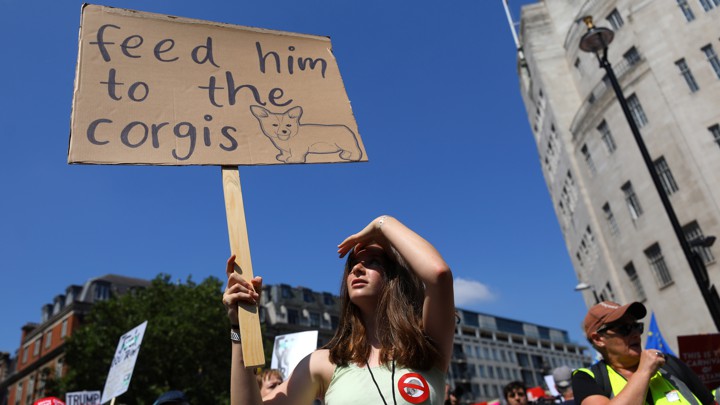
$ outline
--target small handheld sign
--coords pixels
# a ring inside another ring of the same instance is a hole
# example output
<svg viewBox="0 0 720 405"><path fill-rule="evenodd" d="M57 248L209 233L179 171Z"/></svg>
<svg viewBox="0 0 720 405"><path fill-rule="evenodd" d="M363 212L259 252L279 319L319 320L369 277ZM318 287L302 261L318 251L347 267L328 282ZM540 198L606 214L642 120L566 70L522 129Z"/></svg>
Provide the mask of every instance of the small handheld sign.
<svg viewBox="0 0 720 405"><path fill-rule="evenodd" d="M186 165L221 165L231 250L236 256L236 270L248 281L253 274L237 165L259 165L363 162L368 160L332 50L329 38L196 20L95 5L84 5L82 10L78 60L74 91L68 159L71 164ZM265 364L257 308L243 306L239 312L245 366L250 367Z"/></svg>
<svg viewBox="0 0 720 405"><path fill-rule="evenodd" d="M147 320L120 337L106 381L102 394L101 403L113 400L127 391L131 380L137 358L147 325Z"/></svg>

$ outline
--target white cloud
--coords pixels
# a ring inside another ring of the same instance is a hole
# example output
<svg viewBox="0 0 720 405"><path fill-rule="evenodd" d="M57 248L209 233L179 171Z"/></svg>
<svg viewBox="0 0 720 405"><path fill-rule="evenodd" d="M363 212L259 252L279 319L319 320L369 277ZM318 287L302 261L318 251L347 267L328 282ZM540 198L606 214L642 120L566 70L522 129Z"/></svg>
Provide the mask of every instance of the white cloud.
<svg viewBox="0 0 720 405"><path fill-rule="evenodd" d="M454 283L454 291L455 305L458 307L466 307L472 304L487 301L491 301L495 299L495 296L485 284L477 281L460 278L455 278Z"/></svg>

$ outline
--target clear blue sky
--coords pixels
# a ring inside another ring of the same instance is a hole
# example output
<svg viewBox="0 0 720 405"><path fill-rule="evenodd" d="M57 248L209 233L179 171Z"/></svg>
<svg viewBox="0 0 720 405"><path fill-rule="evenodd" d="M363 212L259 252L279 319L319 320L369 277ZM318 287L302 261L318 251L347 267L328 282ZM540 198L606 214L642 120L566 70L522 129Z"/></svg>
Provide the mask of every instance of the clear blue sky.
<svg viewBox="0 0 720 405"><path fill-rule="evenodd" d="M536 150L519 92L514 45L501 0L417 1L412 2L328 0L300 1L164 1L110 0L105 5L228 23L331 36L334 50L369 158L369 163L246 167L240 169L254 270L269 283L287 283L337 293L343 264L336 256L336 244L381 213L396 216L435 244L450 264L458 281L458 305L470 309L568 330L573 340L581 340L579 325L586 309L579 293L574 292L575 278L542 176ZM3 39L0 169L0 236L1 314L0 351L14 352L19 347L22 324L40 321L41 307L71 285L109 273L150 279L162 271L176 279L222 277L229 250L220 167L154 167L66 165L81 1L0 0L0 27ZM513 3L513 14L518 20L520 3Z"/></svg>

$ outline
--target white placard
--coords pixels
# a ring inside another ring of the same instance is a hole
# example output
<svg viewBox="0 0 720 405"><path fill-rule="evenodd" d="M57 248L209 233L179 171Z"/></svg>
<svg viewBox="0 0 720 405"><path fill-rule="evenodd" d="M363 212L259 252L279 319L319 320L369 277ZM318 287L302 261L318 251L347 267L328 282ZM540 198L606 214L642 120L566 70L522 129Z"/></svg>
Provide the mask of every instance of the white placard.
<svg viewBox="0 0 720 405"><path fill-rule="evenodd" d="M318 330L276 336L271 363L271 368L280 370L284 379L288 378L292 371L303 358L317 349Z"/></svg>
<svg viewBox="0 0 720 405"><path fill-rule="evenodd" d="M118 396L126 392L129 386L137 357L147 324L147 320L120 337L116 350L106 381L102 396L101 403L105 403Z"/></svg>
<svg viewBox="0 0 720 405"><path fill-rule="evenodd" d="M101 405L101 391L78 391L76 392L70 392L66 393L66 405Z"/></svg>
<svg viewBox="0 0 720 405"><path fill-rule="evenodd" d="M544 378L546 384L548 388L551 393L551 395L556 397L560 395L556 388L554 379L552 375L545 375Z"/></svg>

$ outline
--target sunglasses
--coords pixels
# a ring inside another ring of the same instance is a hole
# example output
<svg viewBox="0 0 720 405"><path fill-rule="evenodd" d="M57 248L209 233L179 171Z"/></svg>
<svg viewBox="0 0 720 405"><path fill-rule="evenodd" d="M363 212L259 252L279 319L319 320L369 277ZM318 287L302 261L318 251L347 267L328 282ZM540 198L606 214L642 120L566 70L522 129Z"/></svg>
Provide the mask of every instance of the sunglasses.
<svg viewBox="0 0 720 405"><path fill-rule="evenodd" d="M621 336L626 337L634 333L642 334L644 330L644 324L639 322L629 323L618 325L604 325L597 330L597 333L602 333L611 330L617 334Z"/></svg>

